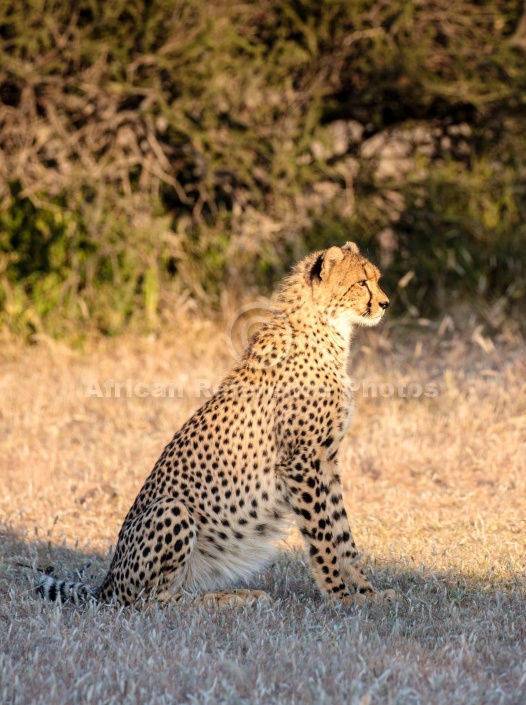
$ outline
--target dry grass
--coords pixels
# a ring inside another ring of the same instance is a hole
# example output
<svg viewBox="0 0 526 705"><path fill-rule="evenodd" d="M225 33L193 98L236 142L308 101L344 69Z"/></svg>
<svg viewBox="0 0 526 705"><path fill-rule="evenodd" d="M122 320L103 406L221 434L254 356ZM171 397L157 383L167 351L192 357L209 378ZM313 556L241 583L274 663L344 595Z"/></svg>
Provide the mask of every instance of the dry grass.
<svg viewBox="0 0 526 705"><path fill-rule="evenodd" d="M357 412L342 454L347 505L355 537L378 587L394 586L403 597L397 606L369 605L359 609L334 608L318 596L292 535L273 565L250 584L267 589L275 599L272 605L216 612L153 608L146 612L99 607L81 610L47 605L34 598L28 577L16 561L55 567L57 575L70 575L89 561L88 573L101 577L123 517L148 471L175 430L201 402L194 391L202 384L217 382L231 363L220 333L209 323L160 341L123 340L102 344L81 355L47 342L23 350L4 348L0 390L0 455L2 462L0 598L0 701L4 703L345 703L488 703L517 704L526 702L526 610L524 524L526 513L525 460L526 420L524 343L509 336L490 342L477 332L449 333L447 324L437 333L372 331L360 337L355 346L353 377L378 384L436 383L440 392L435 398L364 397L363 386L357 393ZM179 398L87 398L88 385L109 380L178 385L185 394Z"/></svg>

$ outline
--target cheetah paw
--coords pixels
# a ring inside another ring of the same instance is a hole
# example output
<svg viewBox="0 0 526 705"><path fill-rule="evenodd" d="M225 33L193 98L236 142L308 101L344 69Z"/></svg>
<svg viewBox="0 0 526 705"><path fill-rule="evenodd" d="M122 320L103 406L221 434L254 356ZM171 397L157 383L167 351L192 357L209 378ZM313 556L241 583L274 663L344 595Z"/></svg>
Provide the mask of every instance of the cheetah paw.
<svg viewBox="0 0 526 705"><path fill-rule="evenodd" d="M211 592L199 597L196 602L207 607L216 607L220 608L227 607L232 607L237 608L247 604L252 604L256 602L266 603L270 603L271 599L268 594L263 591L257 590L240 589L231 591Z"/></svg>
<svg viewBox="0 0 526 705"><path fill-rule="evenodd" d="M399 597L395 591L391 589L381 591L373 591L365 593L356 593L342 597L340 602L347 605L362 605L369 601L392 603L398 601Z"/></svg>
<svg viewBox="0 0 526 705"><path fill-rule="evenodd" d="M382 591L376 593L375 597L375 601L392 603L399 601L399 597L395 590L391 589L386 590Z"/></svg>

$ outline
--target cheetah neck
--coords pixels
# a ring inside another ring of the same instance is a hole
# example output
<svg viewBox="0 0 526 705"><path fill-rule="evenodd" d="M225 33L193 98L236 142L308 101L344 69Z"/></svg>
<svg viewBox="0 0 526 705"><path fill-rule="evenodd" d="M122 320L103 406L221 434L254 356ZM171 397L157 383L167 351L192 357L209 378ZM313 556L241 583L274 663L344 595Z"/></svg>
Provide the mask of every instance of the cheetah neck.
<svg viewBox="0 0 526 705"><path fill-rule="evenodd" d="M344 348L344 350L349 350L354 336L355 326L349 321L348 317L343 315L338 317L329 317L326 324L332 336L337 344Z"/></svg>
<svg viewBox="0 0 526 705"><path fill-rule="evenodd" d="M276 320L280 319L280 325L284 321L295 341L295 349L301 349L302 343L307 346L319 345L319 356L328 356L335 360L337 365L346 370L348 365L352 340L356 327L346 315L330 318L320 313L313 301L311 289L305 286L304 278L299 272L288 278L287 286L283 288L277 300L276 313Z"/></svg>

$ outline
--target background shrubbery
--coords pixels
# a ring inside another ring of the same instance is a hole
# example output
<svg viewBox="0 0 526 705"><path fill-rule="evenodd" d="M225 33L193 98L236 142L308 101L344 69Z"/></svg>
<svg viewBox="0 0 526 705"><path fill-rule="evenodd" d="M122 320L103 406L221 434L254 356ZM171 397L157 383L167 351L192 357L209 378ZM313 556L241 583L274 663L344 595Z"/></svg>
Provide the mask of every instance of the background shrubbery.
<svg viewBox="0 0 526 705"><path fill-rule="evenodd" d="M385 289L396 294L397 311L414 317L434 315L461 301L475 301L494 326L515 310L526 289L524 250L526 227L526 43L522 0L324 0L265 0L236 3L225 0L4 0L0 5L0 313L3 324L24 335L38 330L67 336L84 324L113 335L130 325L142 330L157 327L173 308L190 299L208 307L220 307L222 292L268 291L293 261L311 249L356 238L387 269Z"/></svg>

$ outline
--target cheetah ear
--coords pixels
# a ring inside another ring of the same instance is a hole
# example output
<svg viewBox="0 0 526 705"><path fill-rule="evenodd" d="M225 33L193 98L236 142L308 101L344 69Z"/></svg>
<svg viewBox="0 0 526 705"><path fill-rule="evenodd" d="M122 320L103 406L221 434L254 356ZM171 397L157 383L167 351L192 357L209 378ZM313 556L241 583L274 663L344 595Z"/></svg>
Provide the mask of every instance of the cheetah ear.
<svg viewBox="0 0 526 705"><path fill-rule="evenodd" d="M335 246L330 248L325 252L321 268L320 276L322 280L327 280L331 272L335 265L343 259L343 255L342 248Z"/></svg>
<svg viewBox="0 0 526 705"><path fill-rule="evenodd" d="M359 254L359 249L356 243L348 241L343 247L342 245L342 250L346 250L351 252L355 254Z"/></svg>

